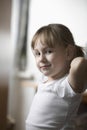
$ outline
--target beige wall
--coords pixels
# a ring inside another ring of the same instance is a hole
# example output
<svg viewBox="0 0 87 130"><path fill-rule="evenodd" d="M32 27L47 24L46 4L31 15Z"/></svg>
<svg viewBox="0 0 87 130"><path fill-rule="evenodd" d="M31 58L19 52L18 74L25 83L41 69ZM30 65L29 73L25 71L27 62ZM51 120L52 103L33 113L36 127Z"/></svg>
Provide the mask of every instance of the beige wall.
<svg viewBox="0 0 87 130"><path fill-rule="evenodd" d="M9 70L8 67L9 67L9 63L10 59L9 61L10 56L9 53L10 55L9 51L10 39L10 28L11 12L11 0L0 0L0 130L6 130L6 122L7 110L8 94L9 79L8 81L9 74Z"/></svg>
<svg viewBox="0 0 87 130"><path fill-rule="evenodd" d="M11 0L0 0L0 31L4 30L5 31L9 31L10 29L10 23L11 9Z"/></svg>

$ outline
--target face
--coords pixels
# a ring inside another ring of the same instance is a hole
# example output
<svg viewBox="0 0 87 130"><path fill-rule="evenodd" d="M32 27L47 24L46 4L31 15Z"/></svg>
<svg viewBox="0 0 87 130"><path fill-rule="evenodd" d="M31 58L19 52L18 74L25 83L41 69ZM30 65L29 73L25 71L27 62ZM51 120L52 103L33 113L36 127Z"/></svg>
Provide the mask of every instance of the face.
<svg viewBox="0 0 87 130"><path fill-rule="evenodd" d="M67 72L67 68L69 67L67 67L66 52L66 48L62 46L57 45L53 48L48 47L45 43L44 45L42 44L41 44L39 40L38 40L36 44L35 45L34 50L33 50L36 62L38 68L44 75L48 77L49 80L52 80L60 78L66 74Z"/></svg>

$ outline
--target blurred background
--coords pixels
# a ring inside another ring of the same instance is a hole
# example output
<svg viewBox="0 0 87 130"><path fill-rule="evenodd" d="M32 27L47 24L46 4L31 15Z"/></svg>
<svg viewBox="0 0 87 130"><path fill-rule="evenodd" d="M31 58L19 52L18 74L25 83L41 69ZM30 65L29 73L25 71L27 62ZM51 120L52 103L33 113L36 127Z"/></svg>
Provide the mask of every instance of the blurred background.
<svg viewBox="0 0 87 130"><path fill-rule="evenodd" d="M69 27L75 39L77 45L84 47L87 52L87 0L33 0L0 0L0 130L25 130L25 121L27 117L34 95L36 91L37 83L40 77L40 73L37 69L36 67L34 58L31 51L31 47L30 46L32 37L38 28L46 24L53 23L60 23L64 24ZM85 92L83 96L83 98L78 114L80 115L87 112L87 93ZM82 116L81 119L82 121Z"/></svg>

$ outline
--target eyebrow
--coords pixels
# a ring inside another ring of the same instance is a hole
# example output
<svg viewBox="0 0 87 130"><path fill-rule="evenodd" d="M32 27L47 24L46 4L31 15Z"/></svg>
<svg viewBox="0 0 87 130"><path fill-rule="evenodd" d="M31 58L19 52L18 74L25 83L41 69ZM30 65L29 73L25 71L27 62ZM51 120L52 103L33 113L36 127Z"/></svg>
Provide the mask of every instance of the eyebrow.
<svg viewBox="0 0 87 130"><path fill-rule="evenodd" d="M50 48L50 49L54 49L54 47L44 46L43 49ZM36 49L38 48L34 48L34 50Z"/></svg>

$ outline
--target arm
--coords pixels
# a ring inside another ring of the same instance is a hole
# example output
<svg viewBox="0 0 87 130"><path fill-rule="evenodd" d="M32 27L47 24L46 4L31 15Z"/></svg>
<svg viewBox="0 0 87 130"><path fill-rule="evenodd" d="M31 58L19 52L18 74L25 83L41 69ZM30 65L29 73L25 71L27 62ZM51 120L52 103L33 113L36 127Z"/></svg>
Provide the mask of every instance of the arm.
<svg viewBox="0 0 87 130"><path fill-rule="evenodd" d="M79 93L83 92L84 87L87 82L87 59L86 59L82 57L78 57L74 59L71 63L71 65L68 79L71 86L73 90L77 93Z"/></svg>

